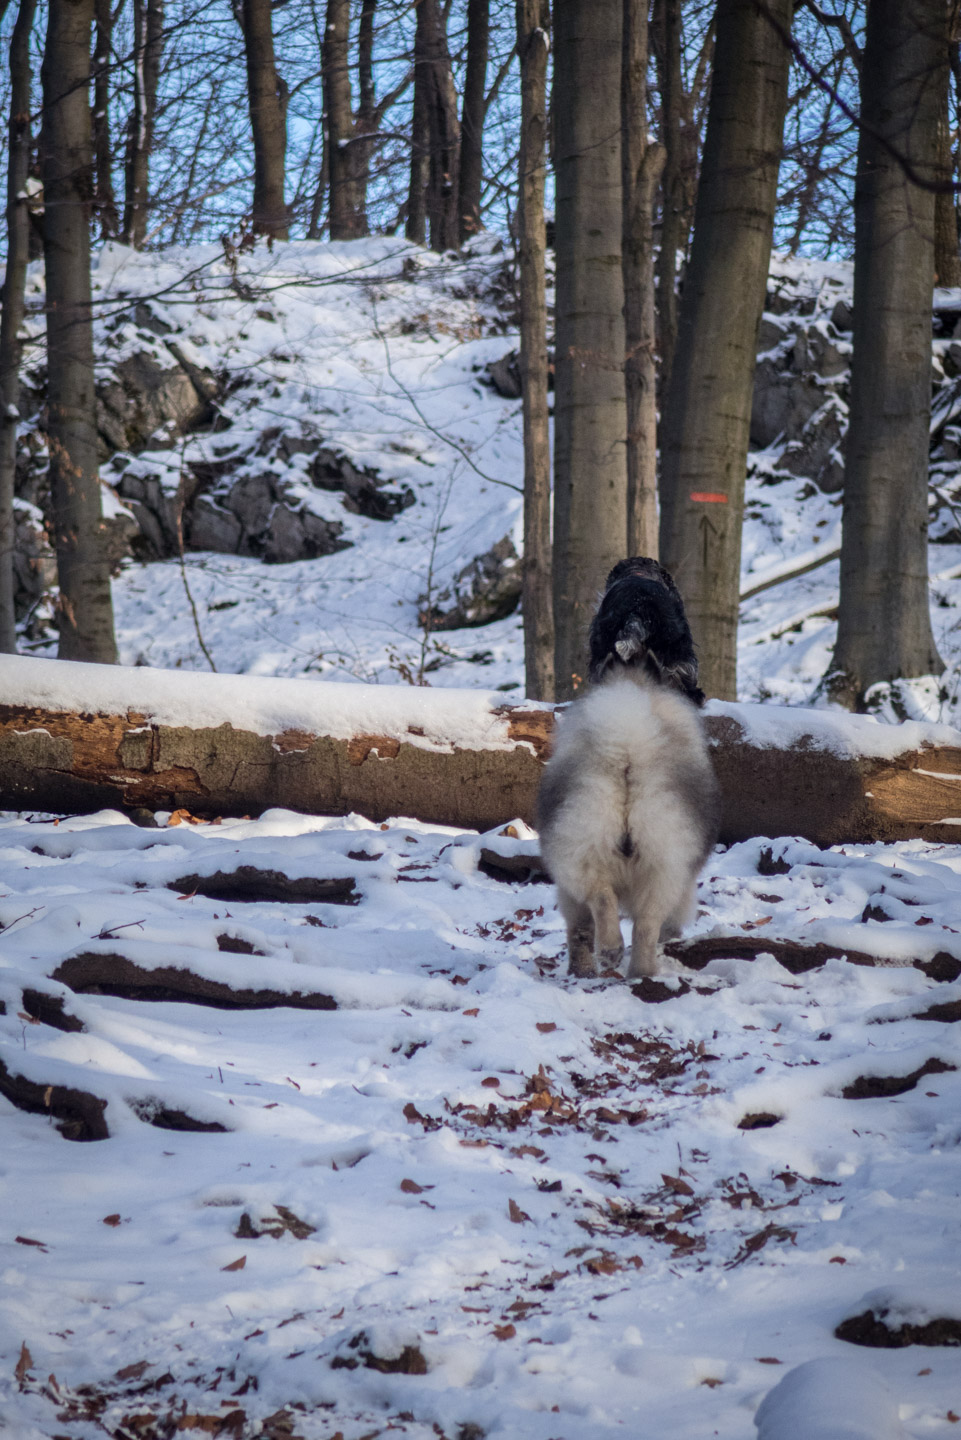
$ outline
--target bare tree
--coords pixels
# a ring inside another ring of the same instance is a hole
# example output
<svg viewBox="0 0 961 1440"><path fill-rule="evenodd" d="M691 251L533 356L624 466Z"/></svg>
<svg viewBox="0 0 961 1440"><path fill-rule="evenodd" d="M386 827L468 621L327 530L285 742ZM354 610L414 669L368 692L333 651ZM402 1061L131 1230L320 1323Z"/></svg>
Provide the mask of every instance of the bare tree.
<svg viewBox="0 0 961 1440"><path fill-rule="evenodd" d="M437 0L416 0L416 26L414 52L414 131L407 233L410 239L420 239L425 227L429 234L431 248L439 252L458 248L460 237L459 205L458 196L460 133L456 93L446 31L446 12ZM426 171L426 188L419 194L414 193ZM426 226L421 221L422 207Z"/></svg>
<svg viewBox="0 0 961 1440"><path fill-rule="evenodd" d="M163 25L163 0L133 0L134 39L133 60L134 82L134 101L128 124L125 175L125 198L123 228L124 242L137 248L143 246L147 231L149 162L152 149L158 85L164 34ZM103 127L97 127L99 140Z"/></svg>
<svg viewBox="0 0 961 1440"><path fill-rule="evenodd" d="M95 408L89 238L93 190L91 120L89 98L90 61L94 0L48 0L48 24L41 72L43 88L43 125L44 243L48 379L46 428L50 457L50 490L59 585L60 658L116 663L109 565L104 551Z"/></svg>
<svg viewBox="0 0 961 1440"><path fill-rule="evenodd" d="M621 262L621 52L623 0L567 0L555 10L553 115L556 176L556 311L553 595L555 628L555 680L558 699L570 698L584 674L584 645L598 590L611 566L624 556L626 541L626 409L624 379L624 295Z"/></svg>
<svg viewBox="0 0 961 1440"><path fill-rule="evenodd" d="M649 143L647 109L648 29L647 0L624 0L621 91L623 223L622 252L626 357L625 378L627 417L627 551L632 555L658 556L656 367L655 356L654 273L652 214L655 192L665 158L664 146Z"/></svg>
<svg viewBox="0 0 961 1440"><path fill-rule="evenodd" d="M467 51L462 104L459 183L460 227L459 240L464 242L481 229L481 197L483 174L483 132L487 98L485 93L489 43L490 0L467 0Z"/></svg>
<svg viewBox="0 0 961 1440"><path fill-rule="evenodd" d="M832 668L824 684L834 699L853 708L863 705L866 692L877 682L941 672L942 664L933 641L928 598L927 517L930 395L931 295L934 278L934 221L939 115L947 59L946 10L943 0L871 0L861 78L861 122L855 202L854 334L849 428L846 443L839 622Z"/></svg>
<svg viewBox="0 0 961 1440"><path fill-rule="evenodd" d="M252 226L254 233L285 241L289 234L289 216L284 197L286 144L286 88L278 72L275 59L270 0L242 0L242 18L248 82L248 103L254 147L254 185Z"/></svg>
<svg viewBox="0 0 961 1440"><path fill-rule="evenodd" d="M776 198L776 185L787 90L789 52L784 37L789 34L794 0L717 0L715 57L705 143L697 196L692 249L681 302L677 345L662 421L661 557L679 585L700 652L701 682L707 694L736 699L736 647L739 601L741 532L756 344L767 282Z"/></svg>
<svg viewBox="0 0 961 1440"><path fill-rule="evenodd" d="M358 36L358 56L359 104L354 112L350 72L350 0L328 0L323 59L326 128L325 145L329 178L329 222L331 239L339 240L368 235L367 198L371 161L384 115L408 87L411 78L405 71L379 102L376 98L374 71L375 20L377 0L362 0Z"/></svg>
<svg viewBox="0 0 961 1440"><path fill-rule="evenodd" d="M704 97L709 81L714 39L713 19L700 35L685 35L683 0L653 0L651 37L656 63L660 108L659 136L666 154L661 179L660 240L656 263L657 287L657 346L660 363L660 388L663 395L669 378L677 335L677 287L678 257L687 255L697 182L700 131L704 112ZM685 47L696 56L689 88L685 88L681 57Z"/></svg>
<svg viewBox="0 0 961 1440"><path fill-rule="evenodd" d="M96 0L95 8L96 28L93 63L94 81L93 135L94 141L96 187L94 204L103 239L112 239L118 237L120 226L112 178L113 154L110 126L110 108L111 68L113 45L113 11L110 0Z"/></svg>
<svg viewBox="0 0 961 1440"><path fill-rule="evenodd" d="M524 622L526 694L533 699L554 699L554 636L551 597L550 453L549 444L547 327L545 277L545 224L544 203L547 125L546 85L550 38L550 0L517 0L517 44L521 69L521 132L520 136L518 226L520 283L520 366L523 400L524 448L524 572L522 605Z"/></svg>
<svg viewBox="0 0 961 1440"><path fill-rule="evenodd" d="M29 252L29 217L25 193L30 161L31 135L31 95L30 36L37 0L21 0L9 48L10 72L10 111L8 137L7 202L6 211L7 245L5 278L0 296L0 513L0 652L16 653L14 561L15 541L14 502L17 430L19 416L21 345L19 333L25 314L25 283Z"/></svg>

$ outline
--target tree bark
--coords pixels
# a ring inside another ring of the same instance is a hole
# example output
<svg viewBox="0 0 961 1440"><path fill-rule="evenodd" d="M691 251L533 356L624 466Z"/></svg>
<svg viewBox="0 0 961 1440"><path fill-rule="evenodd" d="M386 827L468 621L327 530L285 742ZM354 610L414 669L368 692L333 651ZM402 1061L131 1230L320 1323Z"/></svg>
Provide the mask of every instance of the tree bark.
<svg viewBox="0 0 961 1440"><path fill-rule="evenodd" d="M134 42L134 103L128 124L123 232L124 243L141 249L147 234L149 161L152 148L158 84L163 43L163 0L133 0ZM95 121L98 144L103 144L102 127ZM109 132L106 143L109 147Z"/></svg>
<svg viewBox="0 0 961 1440"><path fill-rule="evenodd" d="M459 238L462 244L481 229L481 196L483 172L483 132L486 107L486 78L488 61L490 0L467 0L467 52L462 109L459 183L460 215Z"/></svg>
<svg viewBox="0 0 961 1440"><path fill-rule="evenodd" d="M661 215L660 242L657 259L657 331L661 392L666 393L672 365L677 332L677 304L676 279L678 251L687 249L689 224L686 217L682 146L681 0L655 0L653 29L658 38L655 53L660 94L660 138L666 154L661 184Z"/></svg>
<svg viewBox="0 0 961 1440"><path fill-rule="evenodd" d="M354 175L353 137L354 125L349 65L349 40L350 0L328 0L323 55L324 86L326 103L327 145L329 172L329 227L331 240L351 239L367 234L366 215L359 211Z"/></svg>
<svg viewBox="0 0 961 1440"><path fill-rule="evenodd" d="M935 199L935 283L942 287L961 287L961 252L956 194L949 188L955 177L955 169L952 154L949 108L951 73L946 57L942 67L937 128L938 160L937 178L944 188L938 190Z"/></svg>
<svg viewBox="0 0 961 1440"><path fill-rule="evenodd" d="M14 552L15 548L14 500L22 345L19 336L25 313L25 284L29 253L29 218L25 190L29 170L31 139L31 95L30 36L37 0L21 0L9 48L11 94L8 141L7 200L6 213L7 247L5 278L0 296L0 491L0 652L16 653Z"/></svg>
<svg viewBox="0 0 961 1440"><path fill-rule="evenodd" d="M620 113L622 0L570 0L556 9L553 113L556 166L556 320L553 595L555 630L555 678L557 697L570 698L586 674L585 644L589 622L608 569L624 556L627 536L624 359Z"/></svg>
<svg viewBox="0 0 961 1440"><path fill-rule="evenodd" d="M4 658L0 721L0 807L79 813L111 808L187 809L198 817L256 814L279 804L309 814L361 813L375 822L397 814L487 831L517 817L532 820L541 767L551 751L554 709L532 704L487 705L476 693L354 685L337 687L336 727L327 726L317 686L303 680L263 679L135 668L90 669L61 678L59 663L19 656ZM800 835L821 846L914 838L954 844L961 804L961 733L948 727L879 727L867 719L849 718L842 732L830 711L741 705L710 708L703 722L722 793L721 840L729 844L755 836ZM451 744L452 727L477 739ZM58 701L58 684L69 685L69 700ZM784 738L770 743L775 723ZM522 857L536 870L536 855Z"/></svg>
<svg viewBox="0 0 961 1440"><path fill-rule="evenodd" d="M413 58L414 79L411 129L411 162L405 232L406 239L424 246L427 240L427 192L430 144L429 109L430 68L427 44L427 30L422 5L418 5Z"/></svg>
<svg viewBox="0 0 961 1440"><path fill-rule="evenodd" d="M622 260L624 288L627 494L627 553L658 557L656 368L655 355L654 272L652 213L655 191L665 159L664 146L649 143L647 122L648 0L624 0L621 93L622 115L622 205L623 219Z"/></svg>
<svg viewBox="0 0 961 1440"><path fill-rule="evenodd" d="M767 0L763 12L753 0L718 0L714 69L691 252L680 309L677 345L662 421L661 557L681 590L699 653L701 684L709 695L734 699L743 502L757 336L767 283L787 87L789 52L781 33L790 30L793 0Z"/></svg>
<svg viewBox="0 0 961 1440"><path fill-rule="evenodd" d="M438 252L458 248L460 236L458 189L460 137L456 94L446 32L446 15L438 0L417 0L417 38L415 46L415 66L423 72L428 146L426 212L431 248Z"/></svg>
<svg viewBox="0 0 961 1440"><path fill-rule="evenodd" d="M833 698L853 708L861 707L872 684L938 672L943 668L931 630L928 593L927 520L930 397L930 318L934 268L934 190L913 182L899 159L904 157L919 180L929 182L937 172L939 111L947 54L944 0L871 0L861 78L861 125L855 193L855 256L853 349L849 430L846 438L839 625L831 671L824 684Z"/></svg>
<svg viewBox="0 0 961 1440"><path fill-rule="evenodd" d="M286 141L286 88L277 72L273 41L270 0L242 0L243 27L248 83L248 101L254 148L254 184L252 226L254 233L278 240L288 240L289 216L284 196Z"/></svg>
<svg viewBox="0 0 961 1440"><path fill-rule="evenodd" d="M113 26L113 14L110 0L96 0L95 7L96 31L94 57L94 94L93 127L96 183L95 210L99 222L102 240L116 239L120 232L120 225L113 185L112 172L113 158L109 108Z"/></svg>
<svg viewBox="0 0 961 1440"><path fill-rule="evenodd" d="M524 451L524 563L522 607L524 624L526 694L533 699L550 700L554 695L554 637L551 595L550 474L547 331L545 264L546 88L550 18L549 0L517 0L517 43L521 72L521 115L518 222L520 285L520 367L523 401Z"/></svg>
<svg viewBox="0 0 961 1440"><path fill-rule="evenodd" d="M60 658L116 663L109 566L104 550L95 407L89 241L93 189L91 120L89 99L90 45L95 0L49 0L47 34L42 65L43 117L44 243L48 380L46 430L50 455L50 489L59 583Z"/></svg>

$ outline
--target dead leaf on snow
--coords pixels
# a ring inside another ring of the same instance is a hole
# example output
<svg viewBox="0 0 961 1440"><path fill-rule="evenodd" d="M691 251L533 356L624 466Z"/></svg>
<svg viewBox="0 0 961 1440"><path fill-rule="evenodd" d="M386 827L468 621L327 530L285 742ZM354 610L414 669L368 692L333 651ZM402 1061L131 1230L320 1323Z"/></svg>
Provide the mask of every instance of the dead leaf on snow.
<svg viewBox="0 0 961 1440"><path fill-rule="evenodd" d="M15 1238L15 1243L40 1249L43 1253L47 1253L48 1248L45 1242L25 1236L17 1235Z"/></svg>
<svg viewBox="0 0 961 1440"><path fill-rule="evenodd" d="M516 1327L510 1323L494 1327L492 1332L495 1338L500 1341L505 1341L516 1336Z"/></svg>
<svg viewBox="0 0 961 1440"><path fill-rule="evenodd" d="M237 1259L222 1267L221 1270L225 1272L233 1272L241 1270L246 1266L246 1255L242 1255Z"/></svg>
<svg viewBox="0 0 961 1440"><path fill-rule="evenodd" d="M21 1350L19 1358L15 1367L14 1374L17 1381L21 1384L34 1363L33 1358L25 1342L22 1342Z"/></svg>
<svg viewBox="0 0 961 1440"><path fill-rule="evenodd" d="M509 1198L508 1208L510 1220L514 1223L518 1223L530 1222L531 1218L527 1213L522 1210L512 1198Z"/></svg>
<svg viewBox="0 0 961 1440"><path fill-rule="evenodd" d="M695 1192L692 1186L682 1179L671 1175L662 1173L662 1180L665 1186L674 1193L689 1196L693 1196Z"/></svg>
<svg viewBox="0 0 961 1440"><path fill-rule="evenodd" d="M536 1029L542 1034L547 1034L556 1031L558 1027L555 1022L538 1022L536 1025Z"/></svg>

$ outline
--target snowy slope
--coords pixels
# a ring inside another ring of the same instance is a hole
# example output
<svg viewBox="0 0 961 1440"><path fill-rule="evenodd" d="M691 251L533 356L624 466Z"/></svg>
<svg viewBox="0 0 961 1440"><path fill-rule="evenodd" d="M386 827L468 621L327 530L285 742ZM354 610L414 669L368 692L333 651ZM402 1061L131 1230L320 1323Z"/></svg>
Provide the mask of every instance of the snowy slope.
<svg viewBox="0 0 961 1440"><path fill-rule="evenodd" d="M334 244L302 242L228 256L217 246L140 255L113 245L101 250L94 278L102 372L145 347L163 358L165 344L139 321L165 329L192 363L221 378L221 428L173 443L162 437L140 454L118 456L103 471L107 481L152 476L173 496L185 468L206 466L240 479L269 473L316 516L341 524L352 547L318 559L278 565L234 555L188 552L183 573L176 561L129 565L114 586L122 661L163 667L208 668L190 609L194 599L202 638L218 670L234 673L521 689L522 637L518 614L477 629L427 633L418 616L469 562L508 536L520 551L521 402L502 399L486 381L485 367L517 345L503 252L487 237L462 257L437 257L395 238ZM810 704L833 649L838 582L837 560L744 601L740 642L740 698ZM749 458L742 586L747 590L837 549L840 537L840 498L780 469L786 444L783 435ZM903 687L898 716L953 721L961 708L961 537L957 432L944 413L944 444L935 453L931 552L932 612L936 638L948 668L943 696L924 686ZM781 359L803 334L834 335L832 355L851 352L828 325L837 305L850 302L851 267L819 262L774 260L767 324L781 336ZM396 495L409 486L416 502L387 523L348 512L340 495L312 486L306 472L311 451L326 447L379 477ZM810 379L845 413L843 376ZM933 342L933 377L943 386L951 340ZM961 297L937 291L938 303L961 310ZM43 277L33 272L30 295L39 303Z"/></svg>
<svg viewBox="0 0 961 1440"><path fill-rule="evenodd" d="M751 841L710 859L693 939L714 938L717 957L697 972L665 961L663 978L634 991L617 978L575 983L564 976L561 927L549 886L504 884L477 867L481 849L531 849L531 841L431 829L412 821L314 820L275 810L257 820L139 829L115 813L58 822L9 818L1 823L0 1076L34 1083L40 1114L0 1101L0 1415L12 1437L154 1437L194 1433L355 1440L389 1433L454 1440L605 1440L616 1435L752 1440L756 1406L790 1367L834 1356L838 1365L790 1388L760 1416L764 1440L803 1440L804 1394L868 1395L891 1435L948 1436L961 1404L956 1348L863 1349L833 1338L835 1325L874 1306L898 1324L961 1319L956 1233L959 1151L961 963L961 848L909 844L824 850L800 841ZM178 882L243 865L283 875L352 878L357 904L209 899ZM63 1088L87 1093L110 1136L80 1144L58 1133ZM793 941L795 961L724 959L724 936ZM126 995L102 995L82 981L106 954L128 963ZM819 943L884 958L875 966L835 958L806 971L795 962ZM231 990L253 1008L221 1008ZM159 999L137 990L153 973Z"/></svg>

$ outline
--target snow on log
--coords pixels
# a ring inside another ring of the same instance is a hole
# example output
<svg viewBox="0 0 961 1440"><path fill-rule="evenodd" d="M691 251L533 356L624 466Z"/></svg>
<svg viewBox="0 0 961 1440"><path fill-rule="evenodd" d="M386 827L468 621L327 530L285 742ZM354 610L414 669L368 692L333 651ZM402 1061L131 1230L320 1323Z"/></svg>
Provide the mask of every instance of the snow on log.
<svg viewBox="0 0 961 1440"><path fill-rule="evenodd" d="M534 702L509 702L498 692L334 683L103 666L9 656L0 658L0 807L67 813L105 808L187 810L200 817L255 814L276 806L317 814L359 813L378 821L400 814L435 823L489 830L517 816L531 822L542 761L549 751L556 708ZM912 722L896 726L835 711L710 702L704 716L723 793L722 839L731 842L759 835L796 835L820 845L912 838L952 842L961 841L961 730Z"/></svg>

